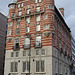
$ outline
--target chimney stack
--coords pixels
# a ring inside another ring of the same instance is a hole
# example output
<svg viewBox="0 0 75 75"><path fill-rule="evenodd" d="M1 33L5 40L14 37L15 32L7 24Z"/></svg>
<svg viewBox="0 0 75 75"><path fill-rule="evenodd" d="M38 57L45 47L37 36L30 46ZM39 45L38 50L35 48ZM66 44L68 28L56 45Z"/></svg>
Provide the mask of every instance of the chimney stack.
<svg viewBox="0 0 75 75"><path fill-rule="evenodd" d="M64 8L59 8L60 11L63 16L64 16Z"/></svg>

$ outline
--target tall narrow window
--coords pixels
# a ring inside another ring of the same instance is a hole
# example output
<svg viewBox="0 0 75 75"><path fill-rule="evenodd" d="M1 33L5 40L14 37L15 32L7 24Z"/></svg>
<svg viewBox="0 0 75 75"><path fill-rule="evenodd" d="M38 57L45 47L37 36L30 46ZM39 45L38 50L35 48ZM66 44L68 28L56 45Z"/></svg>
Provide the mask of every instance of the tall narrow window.
<svg viewBox="0 0 75 75"><path fill-rule="evenodd" d="M11 30L8 30L7 33L7 35L11 35Z"/></svg>
<svg viewBox="0 0 75 75"><path fill-rule="evenodd" d="M40 31L40 25L37 25L36 27L36 31Z"/></svg>
<svg viewBox="0 0 75 75"><path fill-rule="evenodd" d="M41 42L41 36L36 36L36 45L39 45Z"/></svg>
<svg viewBox="0 0 75 75"><path fill-rule="evenodd" d="M16 23L17 26L21 25L20 24L20 20L17 20Z"/></svg>
<svg viewBox="0 0 75 75"><path fill-rule="evenodd" d="M21 3L21 7L23 7L24 3Z"/></svg>
<svg viewBox="0 0 75 75"><path fill-rule="evenodd" d="M42 0L39 0L40 3Z"/></svg>
<svg viewBox="0 0 75 75"><path fill-rule="evenodd" d="M45 68L44 63L44 61L36 61L36 72L44 72Z"/></svg>
<svg viewBox="0 0 75 75"><path fill-rule="evenodd" d="M26 19L26 23L30 23L30 17L29 17L27 18Z"/></svg>
<svg viewBox="0 0 75 75"><path fill-rule="evenodd" d="M40 15L38 15L37 17L36 15L36 20L37 22L40 21Z"/></svg>
<svg viewBox="0 0 75 75"><path fill-rule="evenodd" d="M63 41L63 49L65 53L65 43Z"/></svg>
<svg viewBox="0 0 75 75"><path fill-rule="evenodd" d="M30 14L30 9L28 9L27 12L27 14Z"/></svg>
<svg viewBox="0 0 75 75"><path fill-rule="evenodd" d="M27 26L26 29L26 33L29 33L29 26Z"/></svg>
<svg viewBox="0 0 75 75"><path fill-rule="evenodd" d="M16 49L19 49L19 38L17 38L17 40L16 38L14 42L15 46L14 48Z"/></svg>
<svg viewBox="0 0 75 75"><path fill-rule="evenodd" d="M20 8L20 4L18 4L17 7Z"/></svg>
<svg viewBox="0 0 75 75"><path fill-rule="evenodd" d="M21 16L22 15L22 11L19 11L18 14L18 16Z"/></svg>
<svg viewBox="0 0 75 75"><path fill-rule="evenodd" d="M25 45L24 43L25 48L30 48L30 38L29 37L25 37Z"/></svg>
<svg viewBox="0 0 75 75"><path fill-rule="evenodd" d="M11 72L17 72L18 70L18 62L11 62Z"/></svg>
<svg viewBox="0 0 75 75"><path fill-rule="evenodd" d="M20 29L18 27L16 30L16 34L20 34Z"/></svg>
<svg viewBox="0 0 75 75"><path fill-rule="evenodd" d="M24 63L23 61L23 72L29 71L29 61L25 61Z"/></svg>
<svg viewBox="0 0 75 75"><path fill-rule="evenodd" d="M37 7L36 10L36 12L39 12L40 11L40 7Z"/></svg>
<svg viewBox="0 0 75 75"><path fill-rule="evenodd" d="M61 47L61 40L59 40L59 50Z"/></svg>
<svg viewBox="0 0 75 75"><path fill-rule="evenodd" d="M35 0L35 3L39 2L37 1L39 0Z"/></svg>
<svg viewBox="0 0 75 75"><path fill-rule="evenodd" d="M11 57L14 57L14 52L11 52Z"/></svg>

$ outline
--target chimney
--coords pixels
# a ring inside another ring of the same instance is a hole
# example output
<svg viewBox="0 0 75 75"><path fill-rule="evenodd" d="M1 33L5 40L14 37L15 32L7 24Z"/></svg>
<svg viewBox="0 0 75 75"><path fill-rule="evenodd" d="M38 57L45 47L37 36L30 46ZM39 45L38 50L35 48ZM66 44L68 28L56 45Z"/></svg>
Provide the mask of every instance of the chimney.
<svg viewBox="0 0 75 75"><path fill-rule="evenodd" d="M60 11L63 16L64 16L64 8L59 8Z"/></svg>

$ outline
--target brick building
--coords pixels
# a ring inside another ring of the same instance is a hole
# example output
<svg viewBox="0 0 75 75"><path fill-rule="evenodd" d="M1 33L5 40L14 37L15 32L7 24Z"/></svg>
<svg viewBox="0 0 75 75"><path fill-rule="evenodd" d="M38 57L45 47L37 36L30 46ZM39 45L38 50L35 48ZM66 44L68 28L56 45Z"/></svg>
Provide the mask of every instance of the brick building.
<svg viewBox="0 0 75 75"><path fill-rule="evenodd" d="M3 75L9 75L7 74L14 75L27 75L29 72L29 50L30 52L30 74L33 75L56 75L61 74L65 75L70 75L70 69L72 56L71 51L71 36L70 34L71 32L69 28L65 22L63 17L64 13L64 9L62 8L60 9L60 13L59 11L56 7L54 3L54 0L18 0L16 1L18 2L9 4L9 9L8 26L8 31L7 35L6 50L5 67L5 74Z"/></svg>
<svg viewBox="0 0 75 75"><path fill-rule="evenodd" d="M5 47L6 37L6 33L7 21L7 17L5 16L0 12L0 75L3 75L4 71L4 64L5 52Z"/></svg>

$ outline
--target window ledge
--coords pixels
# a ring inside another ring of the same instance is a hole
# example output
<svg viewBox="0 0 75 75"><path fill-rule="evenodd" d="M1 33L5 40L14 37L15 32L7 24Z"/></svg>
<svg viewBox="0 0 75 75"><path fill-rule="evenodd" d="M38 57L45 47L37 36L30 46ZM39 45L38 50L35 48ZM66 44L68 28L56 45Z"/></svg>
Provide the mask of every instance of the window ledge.
<svg viewBox="0 0 75 75"><path fill-rule="evenodd" d="M46 74L46 72L35 72L35 74Z"/></svg>
<svg viewBox="0 0 75 75"><path fill-rule="evenodd" d="M18 72L10 72L10 74L18 74Z"/></svg>
<svg viewBox="0 0 75 75"><path fill-rule="evenodd" d="M27 72L23 72L20 74L27 74ZM31 73L30 72L30 74L31 74Z"/></svg>

